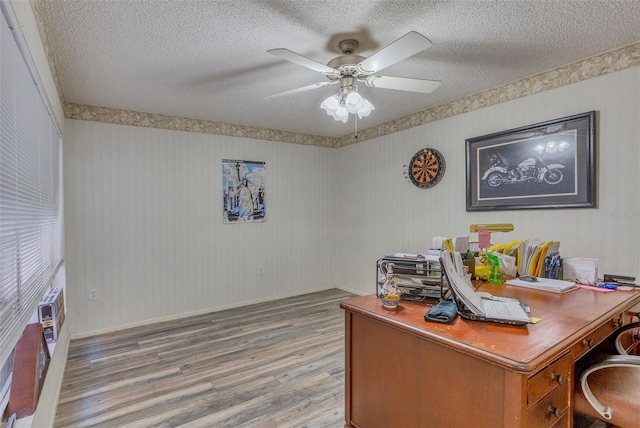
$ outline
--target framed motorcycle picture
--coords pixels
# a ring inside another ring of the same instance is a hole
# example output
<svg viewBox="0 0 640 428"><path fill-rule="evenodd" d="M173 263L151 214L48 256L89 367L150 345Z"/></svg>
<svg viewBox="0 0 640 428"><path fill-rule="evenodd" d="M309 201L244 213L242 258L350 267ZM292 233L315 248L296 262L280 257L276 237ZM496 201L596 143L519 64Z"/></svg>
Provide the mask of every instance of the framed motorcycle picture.
<svg viewBox="0 0 640 428"><path fill-rule="evenodd" d="M595 111L584 113L487 135L466 139L466 211L529 209L560 208L594 208L596 196L595 157Z"/></svg>

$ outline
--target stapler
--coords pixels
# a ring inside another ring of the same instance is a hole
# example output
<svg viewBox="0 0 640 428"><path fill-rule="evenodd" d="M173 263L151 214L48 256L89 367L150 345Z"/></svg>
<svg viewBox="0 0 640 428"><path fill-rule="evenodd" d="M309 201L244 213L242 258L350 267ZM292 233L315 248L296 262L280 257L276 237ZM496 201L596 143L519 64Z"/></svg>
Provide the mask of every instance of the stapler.
<svg viewBox="0 0 640 428"><path fill-rule="evenodd" d="M635 283L636 278L631 276L626 276L614 274L604 274L604 283L614 283L618 285L636 287L640 287L640 286Z"/></svg>

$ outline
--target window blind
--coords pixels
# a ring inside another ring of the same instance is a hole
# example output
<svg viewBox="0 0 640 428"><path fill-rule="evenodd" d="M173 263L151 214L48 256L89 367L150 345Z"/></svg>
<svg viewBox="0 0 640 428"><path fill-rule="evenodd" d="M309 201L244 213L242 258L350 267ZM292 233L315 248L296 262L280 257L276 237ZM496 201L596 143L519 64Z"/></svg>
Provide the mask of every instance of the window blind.
<svg viewBox="0 0 640 428"><path fill-rule="evenodd" d="M25 49L21 49L21 34L14 34L15 21L3 1L0 37L0 365L7 359L29 320L35 313L38 304L62 262L61 147L58 131L47 101L40 89L39 79Z"/></svg>

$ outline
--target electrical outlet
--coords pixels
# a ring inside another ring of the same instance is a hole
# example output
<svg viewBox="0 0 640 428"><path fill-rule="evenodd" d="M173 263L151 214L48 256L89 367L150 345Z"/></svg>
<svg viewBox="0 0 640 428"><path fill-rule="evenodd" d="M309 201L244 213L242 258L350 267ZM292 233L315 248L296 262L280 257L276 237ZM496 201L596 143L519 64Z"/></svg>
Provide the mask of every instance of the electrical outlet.
<svg viewBox="0 0 640 428"><path fill-rule="evenodd" d="M89 300L97 300L98 298L98 291L95 289L90 289L89 294Z"/></svg>
<svg viewBox="0 0 640 428"><path fill-rule="evenodd" d="M263 266L259 266L258 269L258 275L263 275L264 273L264 271Z"/></svg>

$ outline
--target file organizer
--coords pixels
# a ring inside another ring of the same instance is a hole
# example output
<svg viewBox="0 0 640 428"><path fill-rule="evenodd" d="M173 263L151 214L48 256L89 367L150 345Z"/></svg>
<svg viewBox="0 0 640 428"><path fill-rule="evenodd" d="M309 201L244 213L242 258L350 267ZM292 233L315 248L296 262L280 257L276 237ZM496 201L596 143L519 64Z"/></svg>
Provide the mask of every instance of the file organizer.
<svg viewBox="0 0 640 428"><path fill-rule="evenodd" d="M407 258L401 257L386 256L376 261L376 295L379 295L381 288L385 281L385 271L381 268L385 262L393 263L393 274L396 285L401 292L401 300L417 301L436 300L442 298L448 289L448 285L444 280L442 273L441 266L437 257L429 257L422 259Z"/></svg>

